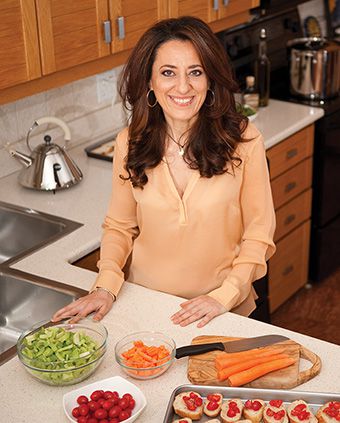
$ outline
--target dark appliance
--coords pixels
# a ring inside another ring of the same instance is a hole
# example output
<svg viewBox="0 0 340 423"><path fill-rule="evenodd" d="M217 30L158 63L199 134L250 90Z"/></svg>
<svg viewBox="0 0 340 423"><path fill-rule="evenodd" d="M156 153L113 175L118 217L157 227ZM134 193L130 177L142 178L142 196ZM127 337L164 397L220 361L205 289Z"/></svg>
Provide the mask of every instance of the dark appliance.
<svg viewBox="0 0 340 423"><path fill-rule="evenodd" d="M296 5L303 1L268 0L262 3L251 23L218 33L218 35L228 54L241 89L245 89L245 76L254 74L254 65L257 53L259 35L261 28L265 28L267 33L267 53L271 63L271 81L270 94L271 98L294 102L323 108L325 113L324 117L315 122L315 137L314 156L312 218L309 278L311 282L320 281L335 271L340 265L340 120L340 97L316 101L294 97L289 93L289 62L287 46L288 41L295 38L304 37ZM259 316L259 320L269 321L269 315ZM265 293L269 290L265 288L261 291Z"/></svg>

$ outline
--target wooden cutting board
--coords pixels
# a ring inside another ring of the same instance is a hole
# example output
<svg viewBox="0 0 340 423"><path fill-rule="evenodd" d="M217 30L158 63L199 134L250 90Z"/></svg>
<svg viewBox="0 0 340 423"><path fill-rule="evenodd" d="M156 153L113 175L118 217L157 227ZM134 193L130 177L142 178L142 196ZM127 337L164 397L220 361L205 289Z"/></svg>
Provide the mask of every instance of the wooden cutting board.
<svg viewBox="0 0 340 423"><path fill-rule="evenodd" d="M259 378L244 386L246 387L276 389L289 389L300 385L316 376L321 371L321 361L318 356L306 348L291 340L273 344L273 347L284 347L284 353L296 359L296 363L284 369L272 372ZM189 357L187 374L189 379L192 384L206 385L229 386L227 381L218 381L214 361L215 356L221 352L219 350L207 353ZM217 342L225 342L235 340L240 338L235 338L220 336L198 336L192 340L192 344L197 344ZM312 363L311 367L303 371L299 370L300 358L307 360Z"/></svg>

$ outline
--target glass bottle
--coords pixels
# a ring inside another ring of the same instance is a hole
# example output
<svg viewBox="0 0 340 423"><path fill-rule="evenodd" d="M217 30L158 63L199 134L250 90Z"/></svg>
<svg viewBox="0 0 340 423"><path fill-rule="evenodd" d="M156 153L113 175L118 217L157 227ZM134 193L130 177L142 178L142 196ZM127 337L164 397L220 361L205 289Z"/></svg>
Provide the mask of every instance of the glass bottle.
<svg viewBox="0 0 340 423"><path fill-rule="evenodd" d="M257 85L257 89L259 94L259 106L263 107L268 105L269 98L270 82L270 61L267 55L267 44L266 40L267 38L266 31L263 27L260 32L260 37L258 55L255 66L255 72Z"/></svg>
<svg viewBox="0 0 340 423"><path fill-rule="evenodd" d="M242 101L243 105L247 105L249 106L256 111L258 111L257 110L259 106L259 95L255 87L255 77L253 76L247 76L246 79L246 87L244 91Z"/></svg>

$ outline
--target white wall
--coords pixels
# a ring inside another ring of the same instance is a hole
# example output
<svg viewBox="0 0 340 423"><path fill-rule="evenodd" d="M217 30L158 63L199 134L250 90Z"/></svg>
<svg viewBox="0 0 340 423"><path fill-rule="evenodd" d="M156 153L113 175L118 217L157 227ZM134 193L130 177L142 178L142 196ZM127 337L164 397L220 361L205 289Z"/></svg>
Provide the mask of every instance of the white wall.
<svg viewBox="0 0 340 423"><path fill-rule="evenodd" d="M72 137L69 148L84 143L94 142L107 137L116 132L126 124L126 117L118 97L112 104L111 100L99 103L97 97L97 87L96 76L92 76L54 89L21 99L16 102L0 105L0 177L5 176L22 168L21 164L9 154L5 147L7 145L25 153L30 153L26 147L26 136L27 132L35 120L44 116L54 116L62 119L69 125ZM43 136L47 133L51 136L53 141L63 146L63 132L59 127L43 125L33 131L30 141L32 148L43 142ZM113 74L116 80L121 68L114 68Z"/></svg>

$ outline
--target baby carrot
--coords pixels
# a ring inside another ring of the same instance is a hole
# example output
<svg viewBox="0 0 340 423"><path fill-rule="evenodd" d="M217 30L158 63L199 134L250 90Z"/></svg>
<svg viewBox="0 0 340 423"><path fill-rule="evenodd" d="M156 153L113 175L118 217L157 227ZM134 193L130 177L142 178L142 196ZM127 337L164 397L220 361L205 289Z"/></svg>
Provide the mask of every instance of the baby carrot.
<svg viewBox="0 0 340 423"><path fill-rule="evenodd" d="M260 364L264 363L278 359L284 358L288 358L288 355L284 354L274 354L269 356L259 357L255 357L248 360L243 361L239 361L235 364L222 369L218 373L218 379L221 381L226 380L230 376L236 373L238 373L244 370L250 369L250 368Z"/></svg>
<svg viewBox="0 0 340 423"><path fill-rule="evenodd" d="M219 354L215 357L215 365L217 370L220 370L224 368L237 363L243 360L246 360L251 358L268 356L270 355L282 353L285 349L283 347L275 348L271 347L269 348L260 348L234 353L229 353L223 352Z"/></svg>
<svg viewBox="0 0 340 423"><path fill-rule="evenodd" d="M284 359L279 359L271 361L266 363L260 364L249 369L231 375L228 379L230 386L234 387L241 386L254 380L264 375L273 371L281 369L289 366L293 364L296 360L292 358L282 358Z"/></svg>

